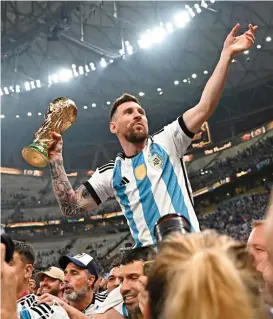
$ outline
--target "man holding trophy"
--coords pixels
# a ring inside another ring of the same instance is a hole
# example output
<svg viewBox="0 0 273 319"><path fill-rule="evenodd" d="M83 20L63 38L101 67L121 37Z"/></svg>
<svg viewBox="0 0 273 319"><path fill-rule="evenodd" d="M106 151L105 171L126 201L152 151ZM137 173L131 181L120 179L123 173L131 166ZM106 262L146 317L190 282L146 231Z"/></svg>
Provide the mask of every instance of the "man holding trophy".
<svg viewBox="0 0 273 319"><path fill-rule="evenodd" d="M234 56L251 48L254 42L257 26L249 25L249 29L243 35L235 36L241 26L237 23L225 40L220 59L202 94L200 101L196 106L188 110L177 119L152 136L148 136L148 122L144 111L136 97L128 94L123 95L115 101L112 107L110 117L110 131L117 136L123 150L114 160L97 169L91 178L76 190L71 187L63 166L62 148L63 142L61 135L62 130L56 130L57 126L51 129L51 141L48 145L48 156L54 191L63 215L70 217L79 216L82 212L91 210L111 196L115 196L124 213L137 247L152 245L156 242L154 228L158 220L163 216L170 214L179 214L189 223L191 231L199 232L199 225L193 207L191 189L183 161L183 157L195 134L214 112L224 89L229 66ZM70 120L70 126L74 120Z"/></svg>

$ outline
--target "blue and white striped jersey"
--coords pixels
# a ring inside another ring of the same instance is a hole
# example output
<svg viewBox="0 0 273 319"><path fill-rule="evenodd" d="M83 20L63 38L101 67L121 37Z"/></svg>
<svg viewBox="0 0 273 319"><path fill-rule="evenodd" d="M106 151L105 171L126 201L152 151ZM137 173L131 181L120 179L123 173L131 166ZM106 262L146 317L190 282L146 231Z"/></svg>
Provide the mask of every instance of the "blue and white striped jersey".
<svg viewBox="0 0 273 319"><path fill-rule="evenodd" d="M108 198L115 196L121 207L126 218L137 247L155 244L154 231L154 226L160 217L168 214L175 213L185 216L189 221L191 225L192 231L199 232L199 224L193 208L193 200L191 187L187 175L183 160L183 156L191 142L194 135L187 129L182 116L152 136L148 138L145 148L138 154L130 158L126 157L123 153L117 155L116 159L97 169L90 179L84 184L98 205Z"/></svg>

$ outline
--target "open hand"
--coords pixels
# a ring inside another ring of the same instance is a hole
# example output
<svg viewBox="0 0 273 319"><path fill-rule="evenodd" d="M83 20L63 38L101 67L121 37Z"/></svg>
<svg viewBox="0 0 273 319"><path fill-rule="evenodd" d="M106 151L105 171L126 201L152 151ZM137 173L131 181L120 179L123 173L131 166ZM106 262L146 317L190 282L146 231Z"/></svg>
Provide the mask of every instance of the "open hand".
<svg viewBox="0 0 273 319"><path fill-rule="evenodd" d="M254 26L251 24L249 24L249 29L243 34L239 36L236 36L236 34L240 28L240 24L238 22L236 25L231 31L227 37L224 43L223 50L225 53L227 50L232 57L237 54L241 53L251 48L255 41L255 31L257 30L258 26Z"/></svg>

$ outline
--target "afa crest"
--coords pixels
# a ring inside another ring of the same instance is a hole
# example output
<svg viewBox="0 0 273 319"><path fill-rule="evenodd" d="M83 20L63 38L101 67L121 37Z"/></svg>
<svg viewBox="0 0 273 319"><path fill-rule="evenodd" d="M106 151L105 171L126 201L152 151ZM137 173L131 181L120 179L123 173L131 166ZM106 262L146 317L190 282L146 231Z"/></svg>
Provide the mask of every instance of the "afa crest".
<svg viewBox="0 0 273 319"><path fill-rule="evenodd" d="M151 166L156 169L162 169L163 165L163 160L161 156L157 153L153 153L153 154L150 153L148 157L148 161Z"/></svg>

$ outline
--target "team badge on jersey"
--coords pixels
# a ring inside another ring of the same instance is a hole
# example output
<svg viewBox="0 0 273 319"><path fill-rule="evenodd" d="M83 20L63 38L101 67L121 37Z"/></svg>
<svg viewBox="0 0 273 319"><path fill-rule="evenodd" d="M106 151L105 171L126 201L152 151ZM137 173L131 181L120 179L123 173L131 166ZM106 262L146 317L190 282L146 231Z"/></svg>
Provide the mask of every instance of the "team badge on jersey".
<svg viewBox="0 0 273 319"><path fill-rule="evenodd" d="M145 164L140 164L142 165L137 166L134 171L135 171L135 176L137 180L142 180L146 177L147 173L146 167Z"/></svg>
<svg viewBox="0 0 273 319"><path fill-rule="evenodd" d="M157 153L152 153L154 154L149 153L148 157L148 161L151 166L156 169L162 169L163 165L163 161L161 156Z"/></svg>

